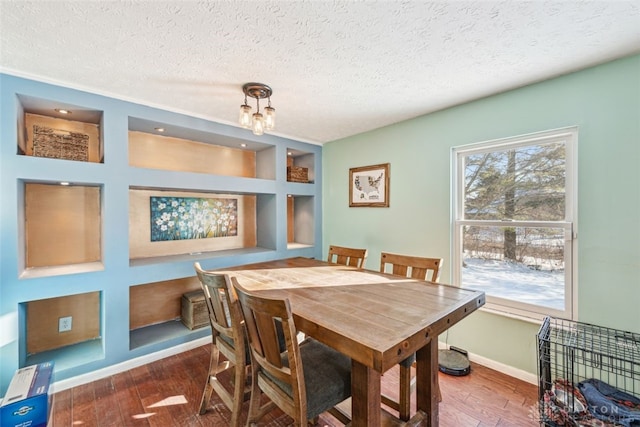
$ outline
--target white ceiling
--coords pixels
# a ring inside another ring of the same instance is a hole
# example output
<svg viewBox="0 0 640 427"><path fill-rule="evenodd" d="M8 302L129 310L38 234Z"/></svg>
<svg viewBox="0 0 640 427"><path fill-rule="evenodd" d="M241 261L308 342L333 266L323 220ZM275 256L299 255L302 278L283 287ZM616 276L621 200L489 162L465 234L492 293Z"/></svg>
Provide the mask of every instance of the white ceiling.
<svg viewBox="0 0 640 427"><path fill-rule="evenodd" d="M338 1L14 1L0 0L0 71L77 88L235 125L243 98L241 85L255 80L273 87L272 103L278 113L275 134L319 144L380 127L628 55L640 52L640 0L602 1L431 1L420 0Z"/></svg>

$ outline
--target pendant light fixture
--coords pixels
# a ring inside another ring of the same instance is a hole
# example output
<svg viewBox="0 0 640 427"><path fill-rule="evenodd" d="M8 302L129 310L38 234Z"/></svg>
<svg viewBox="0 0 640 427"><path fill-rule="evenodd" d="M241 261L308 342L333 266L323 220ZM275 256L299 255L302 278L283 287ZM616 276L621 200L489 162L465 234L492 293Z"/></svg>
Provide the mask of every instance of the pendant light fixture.
<svg viewBox="0 0 640 427"><path fill-rule="evenodd" d="M272 93L272 89L267 85L260 83L251 82L243 85L243 91L245 95L244 104L241 105L240 109L239 122L242 127L250 129L256 135L262 135L265 130L271 130L275 128L275 109L271 105L270 97ZM251 107L247 102L247 96L256 99L257 104L256 113L251 114ZM260 111L259 103L261 99L268 99L268 106L264 108L264 116Z"/></svg>

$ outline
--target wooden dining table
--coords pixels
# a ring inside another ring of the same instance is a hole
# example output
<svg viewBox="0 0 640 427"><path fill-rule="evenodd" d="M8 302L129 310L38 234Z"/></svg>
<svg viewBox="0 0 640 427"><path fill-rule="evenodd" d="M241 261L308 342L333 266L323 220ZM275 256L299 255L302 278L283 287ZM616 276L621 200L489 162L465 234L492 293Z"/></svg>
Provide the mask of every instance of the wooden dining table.
<svg viewBox="0 0 640 427"><path fill-rule="evenodd" d="M307 258L298 257L233 267L217 271L235 277L246 290L268 297L288 298L298 330L350 357L352 362L351 426L356 427L372 427L381 425L381 420L388 416L381 409L381 377L383 373L416 352L416 390L417 412L406 425L438 426L438 335L485 304L485 296L483 292L350 267Z"/></svg>

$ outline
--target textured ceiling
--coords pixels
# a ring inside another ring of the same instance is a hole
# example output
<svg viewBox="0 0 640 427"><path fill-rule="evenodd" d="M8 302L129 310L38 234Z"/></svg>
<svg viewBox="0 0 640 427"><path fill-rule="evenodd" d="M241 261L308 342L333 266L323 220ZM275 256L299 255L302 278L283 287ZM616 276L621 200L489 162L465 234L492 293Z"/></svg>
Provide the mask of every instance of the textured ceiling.
<svg viewBox="0 0 640 427"><path fill-rule="evenodd" d="M236 125L239 107L243 100L241 84L252 81L264 82L273 88L272 103L278 114L275 134L309 142L322 143L374 129L488 95L536 82L640 51L640 0L620 1L330 1L0 1L0 71L90 91Z"/></svg>

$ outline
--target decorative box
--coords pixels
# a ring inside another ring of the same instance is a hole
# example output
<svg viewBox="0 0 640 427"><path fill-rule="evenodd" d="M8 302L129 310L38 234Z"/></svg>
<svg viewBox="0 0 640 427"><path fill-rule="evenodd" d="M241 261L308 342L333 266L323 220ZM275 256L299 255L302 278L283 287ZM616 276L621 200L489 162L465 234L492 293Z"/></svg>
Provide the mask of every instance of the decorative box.
<svg viewBox="0 0 640 427"><path fill-rule="evenodd" d="M208 311L206 305L204 293L202 290L197 290L183 294L181 301L181 320L183 324L191 330L207 326L209 325Z"/></svg>
<svg viewBox="0 0 640 427"><path fill-rule="evenodd" d="M287 181L296 182L301 182L308 183L308 168L292 166L288 166L287 169Z"/></svg>

